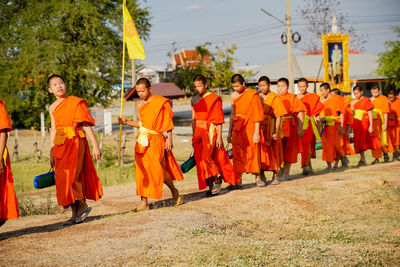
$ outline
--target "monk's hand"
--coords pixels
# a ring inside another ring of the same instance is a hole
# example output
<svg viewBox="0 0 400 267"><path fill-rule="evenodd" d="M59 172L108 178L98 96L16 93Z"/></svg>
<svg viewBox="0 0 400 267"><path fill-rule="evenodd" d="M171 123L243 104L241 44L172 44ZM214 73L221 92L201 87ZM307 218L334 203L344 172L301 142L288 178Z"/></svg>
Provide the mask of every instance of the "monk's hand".
<svg viewBox="0 0 400 267"><path fill-rule="evenodd" d="M50 149L50 154L49 161L51 168L54 168L54 158L52 154L52 152L53 148Z"/></svg>
<svg viewBox="0 0 400 267"><path fill-rule="evenodd" d="M272 136L272 137L273 140L277 140L278 138L278 137L277 133L273 133Z"/></svg>
<svg viewBox="0 0 400 267"><path fill-rule="evenodd" d="M4 169L4 160L5 159L1 158L0 163L0 174L2 174Z"/></svg>
<svg viewBox="0 0 400 267"><path fill-rule="evenodd" d="M97 144L96 146L93 146L92 155L95 160L99 160L101 157L102 153L100 148Z"/></svg>
<svg viewBox="0 0 400 267"><path fill-rule="evenodd" d="M232 134L233 133L229 132L227 137L227 141L228 143L232 143Z"/></svg>
<svg viewBox="0 0 400 267"><path fill-rule="evenodd" d="M223 147L223 142L222 137L218 138L216 140L216 148L219 149L222 147Z"/></svg>
<svg viewBox="0 0 400 267"><path fill-rule="evenodd" d="M118 117L119 124L124 124L125 125L127 121L127 119L123 117Z"/></svg>
<svg viewBox="0 0 400 267"><path fill-rule="evenodd" d="M339 126L338 131L340 135L343 135L344 133L344 128L341 126Z"/></svg>
<svg viewBox="0 0 400 267"><path fill-rule="evenodd" d="M255 134L254 132L253 138L253 142L256 144L260 142L260 135L257 131Z"/></svg>
<svg viewBox="0 0 400 267"><path fill-rule="evenodd" d="M384 131L387 131L387 125L385 123L382 127L383 132Z"/></svg>
<svg viewBox="0 0 400 267"><path fill-rule="evenodd" d="M371 124L368 129L369 134L370 133L373 133L373 127Z"/></svg>
<svg viewBox="0 0 400 267"><path fill-rule="evenodd" d="M298 128L297 133L298 138L302 138L304 135L303 129L302 128Z"/></svg>
<svg viewBox="0 0 400 267"><path fill-rule="evenodd" d="M167 138L165 145L165 149L166 151L170 151L174 148L173 147L172 139Z"/></svg>

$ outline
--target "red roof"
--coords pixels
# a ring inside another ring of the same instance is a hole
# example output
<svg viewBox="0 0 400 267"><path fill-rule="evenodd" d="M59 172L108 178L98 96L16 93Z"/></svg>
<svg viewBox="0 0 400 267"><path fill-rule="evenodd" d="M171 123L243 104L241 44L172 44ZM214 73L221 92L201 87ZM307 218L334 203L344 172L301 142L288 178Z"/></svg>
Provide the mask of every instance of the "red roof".
<svg viewBox="0 0 400 267"><path fill-rule="evenodd" d="M151 89L152 94L163 96L170 99L175 99L183 97L185 97L185 94L183 90L182 90L173 83L153 83L151 87L152 91ZM137 93L136 92L135 88L134 88L128 92L125 96L125 100L130 101L134 100L135 99L139 99L139 97Z"/></svg>
<svg viewBox="0 0 400 267"><path fill-rule="evenodd" d="M173 57L177 68L178 67L194 67L198 65L202 60L201 56L198 52L197 50L183 50L177 54L174 54ZM211 64L210 58L209 55L205 55L203 60L203 64L204 63L208 65Z"/></svg>

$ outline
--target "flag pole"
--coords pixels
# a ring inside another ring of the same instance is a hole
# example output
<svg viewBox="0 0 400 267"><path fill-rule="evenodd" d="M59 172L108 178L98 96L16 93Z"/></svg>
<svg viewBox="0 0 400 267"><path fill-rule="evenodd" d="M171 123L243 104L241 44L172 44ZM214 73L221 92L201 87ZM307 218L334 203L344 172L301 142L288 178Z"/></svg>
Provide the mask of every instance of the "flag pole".
<svg viewBox="0 0 400 267"><path fill-rule="evenodd" d="M120 113L120 117L124 116L123 115L123 108L124 90L124 81L125 63L125 42L123 39L123 48L122 67L122 77L121 94ZM122 131L122 124L120 124L119 137L118 157L118 165L121 166L121 149Z"/></svg>

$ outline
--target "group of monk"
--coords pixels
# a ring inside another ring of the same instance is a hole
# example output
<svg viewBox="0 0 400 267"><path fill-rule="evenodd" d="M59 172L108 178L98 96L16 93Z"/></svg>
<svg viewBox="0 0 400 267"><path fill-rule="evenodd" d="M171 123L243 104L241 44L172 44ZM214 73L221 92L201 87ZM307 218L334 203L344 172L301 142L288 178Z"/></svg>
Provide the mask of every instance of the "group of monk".
<svg viewBox="0 0 400 267"><path fill-rule="evenodd" d="M231 95L232 103L227 142L232 145L232 162L222 137L224 118L221 97L209 91L206 78L200 74L193 77L193 84L197 94L191 101L192 109L193 153L196 164L199 190L207 189L206 196L218 195L224 181L230 185L226 188L233 190L242 188L242 173L254 173L256 186L275 185L288 178L292 164L297 162L298 154L301 154L302 174L307 175L314 174L311 159L316 157L316 142L322 142L322 159L327 162L327 170L338 167L340 161L343 168L348 166L348 155L360 154L359 166L366 165L365 150L372 150L375 165L383 155L385 162L389 161L388 153L393 153L393 160L399 159L400 113L400 93L390 89L387 97L381 95L379 87L372 87L372 99L364 97L360 85L353 88L355 99L348 104L337 89L332 90L327 82L320 85L320 96L307 91L309 82L303 78L298 80L297 85L300 93L296 95L288 92L289 82L285 77L277 81L277 94L270 90L271 84L269 77L263 76L258 80L259 92L246 87L244 78L239 74L232 75L231 82L234 90ZM92 159L100 160L101 152L93 131L94 120L89 111L85 100L66 94L66 84L60 75L52 75L47 80L48 90L57 99L49 108L51 127L50 165L54 169L57 201L60 206L71 209L71 217L62 223L67 226L84 222L91 211L85 200L99 200L104 193ZM119 123L139 128L135 146L135 170L136 194L141 197L141 204L134 211L149 210L148 198L162 199L163 183L169 187L176 206L183 204L183 197L173 183L184 179L173 153L173 114L170 101L162 96L152 94L150 81L144 77L137 81L135 89L139 97L139 120L131 121L119 116ZM3 155L0 162L0 225L19 216L17 200L14 188L9 156L6 146L7 132L12 130L11 121L3 103L0 99L0 155ZM272 179L266 179L265 171L272 171ZM89 148L87 138L92 143L92 158ZM351 133L353 133L354 149L350 144Z"/></svg>

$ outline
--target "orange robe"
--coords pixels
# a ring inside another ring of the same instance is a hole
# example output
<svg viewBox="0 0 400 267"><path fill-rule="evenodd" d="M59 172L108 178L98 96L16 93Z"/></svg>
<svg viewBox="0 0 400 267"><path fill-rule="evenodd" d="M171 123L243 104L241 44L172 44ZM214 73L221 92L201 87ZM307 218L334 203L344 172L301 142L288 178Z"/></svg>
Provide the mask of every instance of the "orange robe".
<svg viewBox="0 0 400 267"><path fill-rule="evenodd" d="M340 114L345 114L345 108L344 99L338 95L332 94L330 98L324 102L324 108L320 115L326 119L325 125L323 131L321 138L322 148L322 159L327 162L334 162L337 157L342 157L345 155L343 147L343 136L338 133L338 130L340 126Z"/></svg>
<svg viewBox="0 0 400 267"><path fill-rule="evenodd" d="M381 148L373 149L372 152L372 156L375 158L381 158L382 156L382 151L386 153L387 147L387 134L386 130L385 133L382 128L383 118L384 114L388 114L389 112L389 103L387 97L380 94L377 98L372 101L372 103L374 107L372 111L373 113L373 128L375 137L381 140L382 146Z"/></svg>
<svg viewBox="0 0 400 267"><path fill-rule="evenodd" d="M266 98L262 102L264 113L264 120L260 123L261 135L261 169L271 171L277 172L282 165L283 161L283 155L282 142L279 131L277 134L278 139L273 141L272 136L275 129L276 118L281 117L287 114L286 109L282 102L276 93L270 92Z"/></svg>
<svg viewBox="0 0 400 267"><path fill-rule="evenodd" d="M14 189L14 184L13 177L11 169L9 153L6 146L4 155L0 155L4 160L5 167L4 165L3 171L0 175L0 220L7 220L14 219L19 217L19 212L16 195ZM9 132L12 130L11 121L8 114L3 102L0 99L0 131L5 132Z"/></svg>
<svg viewBox="0 0 400 267"><path fill-rule="evenodd" d="M388 125L387 131L388 147L388 152L393 153L396 149L398 152L400 144L399 138L400 140L400 99L395 99L395 100L389 103Z"/></svg>
<svg viewBox="0 0 400 267"><path fill-rule="evenodd" d="M193 106L195 125L193 140L194 149L199 189L201 190L207 188L206 179L221 174L224 181L232 185L236 185L241 179L235 172L229 157L224 147L217 149L216 146L217 133L216 124L224 124L224 116L222 106L222 101L221 97L213 93L207 93L198 103Z"/></svg>
<svg viewBox="0 0 400 267"><path fill-rule="evenodd" d="M97 201L103 194L102 188L93 163L85 134L82 129L82 124L89 126L94 126L94 120L89 111L85 100L73 96L69 96L62 101L53 111L53 115L55 122L56 134L54 140L54 145L52 153L55 165L55 176L57 200L59 205L66 207L78 200L89 199Z"/></svg>
<svg viewBox="0 0 400 267"><path fill-rule="evenodd" d="M346 130L348 125L350 128L353 123L353 116L350 104L345 102L344 124ZM350 143L350 139L347 136L347 134L344 134L343 137L343 142L344 146L343 146L345 154L346 155L354 155L356 154L353 148Z"/></svg>
<svg viewBox="0 0 400 267"><path fill-rule="evenodd" d="M260 143L255 144L253 141L253 137L255 130L255 122L261 122L264 118L263 110L259 95L255 90L247 88L240 96L233 100L234 110L234 115L232 119L233 126L232 139L233 165L238 176L240 176L244 173L259 173L261 165L260 156Z"/></svg>
<svg viewBox="0 0 400 267"><path fill-rule="evenodd" d="M283 141L282 139L283 147L283 158L284 162L289 163L297 163L297 154L302 152L301 142L297 135L298 126L298 122L297 113L303 111L305 115L307 110L305 105L298 99L296 95L291 93L288 93L282 96L279 96L287 111L287 115L282 117L282 127Z"/></svg>
<svg viewBox="0 0 400 267"><path fill-rule="evenodd" d="M316 159L316 148L315 150L316 142L316 138L313 129L311 120L320 113L323 109L324 105L320 101L320 97L317 95L312 93L308 93L300 99L302 103L306 106L307 111L305 117L307 116L311 118L306 120L309 122L303 126L304 135L301 139L302 149L302 159L301 164L303 168L306 163L308 153L311 148L311 157Z"/></svg>
<svg viewBox="0 0 400 267"><path fill-rule="evenodd" d="M374 147L377 148L381 146L380 141L375 137L373 133L368 133L369 124L369 120L367 111L372 110L373 106L369 98L363 97L361 99L354 103L352 108L354 116L354 119L352 127L354 136L353 137L354 147L356 154L366 150ZM361 115L356 114L360 111L362 111Z"/></svg>
<svg viewBox="0 0 400 267"><path fill-rule="evenodd" d="M151 100L143 105L139 110L141 126L139 130L135 147L135 170L136 192L138 196L158 199L162 199L163 186L165 174L173 180L183 180L183 175L174 157L172 151L166 151L165 146L166 138L162 133L173 129L174 127L172 120L173 116L170 100L164 97L157 95L152 95ZM147 135L144 133L148 130L151 130Z"/></svg>

